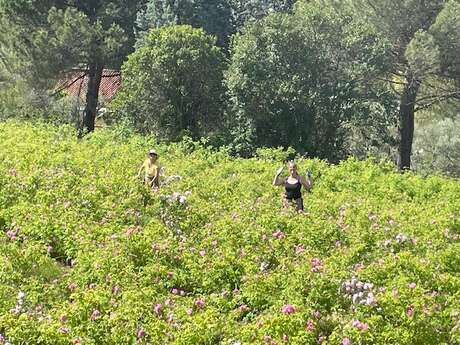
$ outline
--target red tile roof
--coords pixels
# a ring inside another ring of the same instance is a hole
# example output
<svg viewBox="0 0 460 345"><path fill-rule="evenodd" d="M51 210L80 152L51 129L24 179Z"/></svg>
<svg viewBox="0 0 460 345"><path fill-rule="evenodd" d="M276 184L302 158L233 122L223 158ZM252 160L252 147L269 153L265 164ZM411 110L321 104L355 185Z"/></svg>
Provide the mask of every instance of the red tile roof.
<svg viewBox="0 0 460 345"><path fill-rule="evenodd" d="M67 75L65 79L59 83L59 89L65 91L71 95L76 97L80 97L83 101L85 99L87 90L88 78L85 72L75 72ZM119 71L104 69L99 90L99 101L110 102L117 92L121 85L121 75Z"/></svg>

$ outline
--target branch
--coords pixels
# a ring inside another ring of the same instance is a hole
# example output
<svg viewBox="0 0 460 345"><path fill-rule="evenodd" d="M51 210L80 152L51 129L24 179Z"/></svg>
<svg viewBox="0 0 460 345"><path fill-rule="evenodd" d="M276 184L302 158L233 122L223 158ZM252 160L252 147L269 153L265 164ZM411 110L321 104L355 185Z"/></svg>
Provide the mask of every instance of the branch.
<svg viewBox="0 0 460 345"><path fill-rule="evenodd" d="M416 101L418 102L422 102L426 100L438 99L440 98L445 99L457 96L458 94L460 97L460 91L454 91L452 92L451 92L439 95L432 95L424 97L421 98Z"/></svg>
<svg viewBox="0 0 460 345"><path fill-rule="evenodd" d="M406 83L402 82L395 81L390 79L382 78L375 78L378 80L388 82L393 84L402 85L406 85Z"/></svg>
<svg viewBox="0 0 460 345"><path fill-rule="evenodd" d="M459 98L460 100L460 91L455 91L457 92L454 92L438 96L431 96L425 97L421 99L422 101L425 100L431 99L431 101L427 103L420 105L414 109L414 113L415 112L426 109L436 104L448 99L453 98ZM418 102L421 100L416 100Z"/></svg>
<svg viewBox="0 0 460 345"><path fill-rule="evenodd" d="M66 83L57 90L51 94L51 96L55 96L56 95L62 91L70 87L74 84L81 79L85 78L87 75L87 73L85 73L76 78L71 82L70 83ZM80 87L81 89L81 86Z"/></svg>

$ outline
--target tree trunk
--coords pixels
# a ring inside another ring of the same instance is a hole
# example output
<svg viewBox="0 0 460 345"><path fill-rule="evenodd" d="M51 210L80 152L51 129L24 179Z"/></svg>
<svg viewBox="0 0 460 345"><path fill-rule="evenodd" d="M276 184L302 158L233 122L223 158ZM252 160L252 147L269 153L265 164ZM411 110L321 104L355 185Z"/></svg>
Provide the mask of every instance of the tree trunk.
<svg viewBox="0 0 460 345"><path fill-rule="evenodd" d="M414 113L417 94L420 86L420 82L410 77L404 88L401 98L399 112L399 133L400 139L398 157L398 168L401 170L406 170L410 169L412 148L414 129Z"/></svg>
<svg viewBox="0 0 460 345"><path fill-rule="evenodd" d="M89 66L88 79L88 83L86 97L86 103L84 111L83 124L83 129L84 133L92 132L95 128L95 123L98 101L99 88L101 81L103 69L102 65L98 63L91 63Z"/></svg>

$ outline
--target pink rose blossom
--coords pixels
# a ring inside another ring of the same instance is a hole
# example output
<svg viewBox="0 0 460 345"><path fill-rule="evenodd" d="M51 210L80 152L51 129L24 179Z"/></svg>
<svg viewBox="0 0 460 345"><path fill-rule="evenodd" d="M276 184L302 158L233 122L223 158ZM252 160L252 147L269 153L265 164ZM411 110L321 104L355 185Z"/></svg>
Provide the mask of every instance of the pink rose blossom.
<svg viewBox="0 0 460 345"><path fill-rule="evenodd" d="M295 248L295 252L298 256L299 255L305 252L305 249L303 245L296 245Z"/></svg>
<svg viewBox="0 0 460 345"><path fill-rule="evenodd" d="M350 339L348 337L344 337L346 338L343 338L342 343L342 345L349 345L350 343Z"/></svg>
<svg viewBox="0 0 460 345"><path fill-rule="evenodd" d="M281 239L285 238L285 234L280 230L276 230L273 234L272 233L273 237L278 238L276 239Z"/></svg>
<svg viewBox="0 0 460 345"><path fill-rule="evenodd" d="M95 309L94 309L92 313L90 318L91 318L92 321L94 321L98 318L99 318L101 314L99 310Z"/></svg>
<svg viewBox="0 0 460 345"><path fill-rule="evenodd" d="M312 332L314 329L314 325L313 320L309 319L308 321L307 319L306 329L308 332Z"/></svg>
<svg viewBox="0 0 460 345"><path fill-rule="evenodd" d="M206 255L206 251L203 249L199 251L199 255L202 257L204 257Z"/></svg>
<svg viewBox="0 0 460 345"><path fill-rule="evenodd" d="M189 316L192 315L193 311L193 309L192 308L188 308L186 311L186 312Z"/></svg>
<svg viewBox="0 0 460 345"><path fill-rule="evenodd" d="M162 304L156 304L154 307L154 312L158 315L160 315L162 308Z"/></svg>
<svg viewBox="0 0 460 345"><path fill-rule="evenodd" d="M364 323L358 320L353 320L352 322L352 326L362 331L364 331L368 330L369 326L367 323Z"/></svg>
<svg viewBox="0 0 460 345"><path fill-rule="evenodd" d="M141 327L139 330L138 328L137 334L137 338L142 338L146 336L146 334L145 329L144 331Z"/></svg>
<svg viewBox="0 0 460 345"><path fill-rule="evenodd" d="M416 287L416 283L414 282L412 282L408 284L408 288L413 289Z"/></svg>
<svg viewBox="0 0 460 345"><path fill-rule="evenodd" d="M407 307L406 310L406 314L408 317L412 317L414 313L414 309L415 309L413 305L411 305Z"/></svg>
<svg viewBox="0 0 460 345"><path fill-rule="evenodd" d="M238 307L239 312L244 312L248 310L248 306L245 304L243 304Z"/></svg>
<svg viewBox="0 0 460 345"><path fill-rule="evenodd" d="M203 308L205 304L204 300L200 299L198 299L194 302L195 306L197 306L199 308Z"/></svg>
<svg viewBox="0 0 460 345"><path fill-rule="evenodd" d="M286 314L291 314L295 312L295 307L292 305L290 304L286 304L288 305L284 305L281 309L282 312Z"/></svg>

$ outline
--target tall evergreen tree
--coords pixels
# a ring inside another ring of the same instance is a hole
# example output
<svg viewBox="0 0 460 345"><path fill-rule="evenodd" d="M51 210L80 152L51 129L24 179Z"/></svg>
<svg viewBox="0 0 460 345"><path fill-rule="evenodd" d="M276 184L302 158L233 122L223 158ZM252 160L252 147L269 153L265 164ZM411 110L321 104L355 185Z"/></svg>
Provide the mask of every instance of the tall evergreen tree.
<svg viewBox="0 0 460 345"><path fill-rule="evenodd" d="M240 31L244 24L249 21L260 19L273 12L286 12L291 10L296 0L148 0L147 4L144 9L139 12L137 19L137 23L140 30L139 34L140 40L150 28L156 28L170 24L189 24L196 28L202 28L207 32L216 36L218 45L226 48L229 42L230 36L236 32Z"/></svg>
<svg viewBox="0 0 460 345"><path fill-rule="evenodd" d="M350 7L356 16L365 19L385 36L389 44L388 56L389 60L388 68L382 78L392 85L399 100L399 132L398 167L403 170L411 168L411 159L414 130L414 118L416 111L423 109L452 97L460 97L458 85L455 85L455 80L459 80L459 65L458 52L460 13L458 0L402 0L398 1L388 0L345 0L340 2L332 0L336 7Z"/></svg>
<svg viewBox="0 0 460 345"><path fill-rule="evenodd" d="M149 29L154 28L158 28L166 25L175 24L181 25L185 24L190 25L196 28L202 28L208 33L216 36L218 45L223 46L227 46L229 38L233 31L232 24L232 12L228 0L149 0L144 8L138 14L136 22L139 28L139 38L141 41Z"/></svg>
<svg viewBox="0 0 460 345"><path fill-rule="evenodd" d="M134 40L134 22L142 1L102 0L97 1L85 0L1 0L0 5L0 16L2 21L0 44L15 52L22 60L22 68L27 70L26 75L35 82L40 81L54 81L67 72L78 70L86 73L88 80L88 85L83 120L83 129L88 132L93 131L95 126L96 111L98 100L98 92L104 67L118 69L127 55L133 50Z"/></svg>

